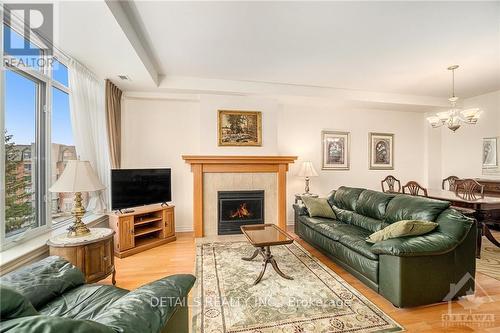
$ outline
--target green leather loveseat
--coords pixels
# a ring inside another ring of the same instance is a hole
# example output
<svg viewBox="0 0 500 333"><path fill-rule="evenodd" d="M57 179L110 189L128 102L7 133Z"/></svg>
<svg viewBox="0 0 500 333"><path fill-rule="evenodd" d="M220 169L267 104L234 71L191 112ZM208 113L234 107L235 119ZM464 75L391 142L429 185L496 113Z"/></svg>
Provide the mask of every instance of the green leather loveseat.
<svg viewBox="0 0 500 333"><path fill-rule="evenodd" d="M170 276L153 282L130 292L114 286L84 283L84 276L74 265L59 257L52 256L21 269L0 277L0 293L1 313L0 332L87 333L112 333L116 332L133 333L165 332L178 333L187 333L189 325L187 306L187 296L195 280L194 276L186 274Z"/></svg>
<svg viewBox="0 0 500 333"><path fill-rule="evenodd" d="M473 220L450 208L448 202L405 195L395 195L357 188L341 187L328 195L327 199L336 215L336 219L309 217L307 209L302 205L294 205L295 213L295 232L303 239L324 253L371 288L376 291L398 307L409 307L440 302L447 298L455 298L465 295L467 291L474 290L476 233L477 229ZM425 235L392 239L372 244L365 241L366 237L392 223L411 219L427 220L436 222L440 225L433 231Z"/></svg>

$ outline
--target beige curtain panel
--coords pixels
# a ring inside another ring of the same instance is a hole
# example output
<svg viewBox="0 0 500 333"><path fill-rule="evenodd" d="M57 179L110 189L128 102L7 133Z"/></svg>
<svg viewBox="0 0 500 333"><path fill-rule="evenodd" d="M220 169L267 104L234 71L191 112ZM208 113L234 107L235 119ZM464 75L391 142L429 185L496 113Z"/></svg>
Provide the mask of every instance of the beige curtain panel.
<svg viewBox="0 0 500 333"><path fill-rule="evenodd" d="M109 146L111 167L115 169L120 169L121 153L121 101L122 91L109 80L106 80L106 109L107 127L109 142Z"/></svg>

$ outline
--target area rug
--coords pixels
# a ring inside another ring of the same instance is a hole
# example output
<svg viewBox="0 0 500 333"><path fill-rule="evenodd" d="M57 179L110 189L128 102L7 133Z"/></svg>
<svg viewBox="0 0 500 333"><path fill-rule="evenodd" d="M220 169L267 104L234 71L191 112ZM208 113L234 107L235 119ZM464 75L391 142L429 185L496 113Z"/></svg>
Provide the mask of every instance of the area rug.
<svg viewBox="0 0 500 333"><path fill-rule="evenodd" d="M272 253L282 271L295 279L292 280L283 279L269 266L261 282L256 285L252 285L262 267L260 255L252 261L240 260L252 254L254 249L249 242L237 242L214 242L197 245L196 264L197 285L194 297L193 322L193 332L214 333L269 333L350 332L398 332L403 331L402 327L331 270L298 244L285 245L272 247Z"/></svg>
<svg viewBox="0 0 500 333"><path fill-rule="evenodd" d="M477 271L493 278L500 280L500 248L497 247L486 238L484 236L482 240L481 254L481 258L476 260L476 267ZM498 240L500 233L494 233L495 236Z"/></svg>

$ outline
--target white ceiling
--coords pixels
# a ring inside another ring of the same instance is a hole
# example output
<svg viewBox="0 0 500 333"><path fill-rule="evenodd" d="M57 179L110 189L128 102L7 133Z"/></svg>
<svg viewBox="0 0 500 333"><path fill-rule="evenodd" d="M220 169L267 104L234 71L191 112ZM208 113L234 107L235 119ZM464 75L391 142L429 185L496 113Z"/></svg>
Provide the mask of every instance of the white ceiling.
<svg viewBox="0 0 500 333"><path fill-rule="evenodd" d="M292 84L415 95L445 97L449 94L451 76L445 68L451 64L461 64L456 76L457 96L468 97L500 89L500 2L317 2L183 2L137 1L128 8L128 15L142 40L159 74L169 77L188 77ZM131 44L103 2L82 3L72 2L61 5L61 41L61 46L103 75L114 77L118 74L129 74L134 81L123 86L129 90L155 89L155 84L150 78Z"/></svg>

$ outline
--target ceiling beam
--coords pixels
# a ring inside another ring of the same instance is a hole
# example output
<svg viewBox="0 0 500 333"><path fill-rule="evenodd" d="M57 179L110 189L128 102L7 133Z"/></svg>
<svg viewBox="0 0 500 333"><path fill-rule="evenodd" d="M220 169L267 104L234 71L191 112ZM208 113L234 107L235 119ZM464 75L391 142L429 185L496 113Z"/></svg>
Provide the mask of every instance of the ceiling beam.
<svg viewBox="0 0 500 333"><path fill-rule="evenodd" d="M134 16L134 9L132 3L128 1L104 0L106 4L127 38L143 64L150 76L156 86L159 86L159 76L158 63L153 55L151 48L147 45L146 38L137 20Z"/></svg>
<svg viewBox="0 0 500 333"><path fill-rule="evenodd" d="M421 110L429 110L449 107L449 102L444 98L428 96L398 94L325 87L288 84L234 80L212 79L170 75L161 77L159 88L164 92L176 93L205 94L256 95L260 96L275 97L311 98L324 100L349 101L356 102L361 105L392 105L396 108L399 106L413 106Z"/></svg>

